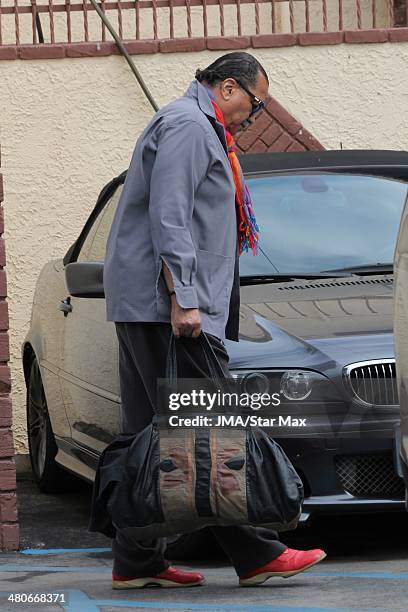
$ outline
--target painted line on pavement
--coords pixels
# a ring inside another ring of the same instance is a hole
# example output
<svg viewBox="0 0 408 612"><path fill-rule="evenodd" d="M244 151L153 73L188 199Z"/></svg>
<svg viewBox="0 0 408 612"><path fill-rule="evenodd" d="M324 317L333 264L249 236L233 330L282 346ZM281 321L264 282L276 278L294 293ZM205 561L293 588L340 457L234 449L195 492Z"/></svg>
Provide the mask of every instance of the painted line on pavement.
<svg viewBox="0 0 408 612"><path fill-rule="evenodd" d="M66 549L62 548L58 549L24 549L18 552L27 555L44 555L59 554L82 553L91 553L110 552L113 550L110 548L74 548Z"/></svg>
<svg viewBox="0 0 408 612"><path fill-rule="evenodd" d="M0 572L39 572L37 571L45 572L56 572L79 573L96 573L100 572L105 573L110 573L112 572L111 568L100 566L91 567L81 566L76 567L74 566L52 566L40 564L36 565L14 564L5 564L0 566Z"/></svg>
<svg viewBox="0 0 408 612"><path fill-rule="evenodd" d="M111 573L112 569L102 566L56 566L39 564L35 565L21 564L16 563L14 564L6 564L0 565L0 572L39 572L37 571L52 572L81 573L85 572L90 573ZM408 572L366 572L362 571L356 572L343 572L329 571L323 572L309 571L307 575L311 577L333 577L356 578L378 579L391 580L399 580L404 581L408 580Z"/></svg>

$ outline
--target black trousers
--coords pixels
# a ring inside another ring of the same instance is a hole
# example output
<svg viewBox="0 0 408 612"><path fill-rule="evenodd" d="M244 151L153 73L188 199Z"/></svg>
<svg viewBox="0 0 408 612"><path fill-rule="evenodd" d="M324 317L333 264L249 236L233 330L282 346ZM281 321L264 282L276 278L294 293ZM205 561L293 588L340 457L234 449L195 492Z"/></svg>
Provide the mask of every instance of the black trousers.
<svg viewBox="0 0 408 612"><path fill-rule="evenodd" d="M137 433L150 423L153 417L156 394L156 379L165 377L166 358L172 326L168 323L116 323L116 330L119 342L119 368L122 405L121 410L121 433ZM280 555L288 547L279 541L277 531L251 526L242 526L220 527L216 526L211 528L219 543L230 559L238 575L245 573L265 564ZM121 576L132 577L153 576L165 570L170 565L164 557L166 542L164 538L140 541L130 537L119 530L112 544L114 559L113 572ZM197 378L210 377L206 360L199 342L192 338L182 337L176 341L178 377ZM226 376L230 376L228 368L229 356L222 341L207 333L208 337Z"/></svg>

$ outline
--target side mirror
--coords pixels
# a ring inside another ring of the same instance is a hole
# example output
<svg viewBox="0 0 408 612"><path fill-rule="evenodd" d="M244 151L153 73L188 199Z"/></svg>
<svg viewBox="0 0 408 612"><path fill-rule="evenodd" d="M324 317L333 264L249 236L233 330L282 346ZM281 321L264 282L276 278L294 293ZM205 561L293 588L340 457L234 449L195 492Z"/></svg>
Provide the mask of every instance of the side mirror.
<svg viewBox="0 0 408 612"><path fill-rule="evenodd" d="M68 264L65 268L65 275L67 287L70 295L74 297L93 298L104 298L103 275L104 266L103 262L94 262L82 261Z"/></svg>

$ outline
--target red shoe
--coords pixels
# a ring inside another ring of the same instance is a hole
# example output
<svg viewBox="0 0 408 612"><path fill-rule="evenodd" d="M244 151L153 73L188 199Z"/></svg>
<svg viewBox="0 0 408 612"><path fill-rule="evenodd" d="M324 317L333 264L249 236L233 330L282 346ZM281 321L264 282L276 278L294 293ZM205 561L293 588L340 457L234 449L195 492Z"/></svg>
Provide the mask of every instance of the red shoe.
<svg viewBox="0 0 408 612"><path fill-rule="evenodd" d="M249 586L261 584L271 577L276 576L287 578L303 571L313 566L325 558L326 554L323 550L319 549L306 550L306 551L287 548L277 558L265 565L240 576L239 581L240 586Z"/></svg>
<svg viewBox="0 0 408 612"><path fill-rule="evenodd" d="M154 585L164 587L184 587L200 585L205 582L205 577L200 572L188 572L180 570L174 567L169 567L161 573L155 576L133 578L135 577L125 577L112 574L112 589L126 589L141 588L145 586Z"/></svg>

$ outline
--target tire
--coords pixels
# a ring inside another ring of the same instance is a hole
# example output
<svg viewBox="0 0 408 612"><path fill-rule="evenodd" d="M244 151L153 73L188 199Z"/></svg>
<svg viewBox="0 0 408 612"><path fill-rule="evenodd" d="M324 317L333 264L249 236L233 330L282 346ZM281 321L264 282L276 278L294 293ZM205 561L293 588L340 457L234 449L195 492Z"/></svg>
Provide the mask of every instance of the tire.
<svg viewBox="0 0 408 612"><path fill-rule="evenodd" d="M39 489L45 493L53 493L72 488L72 484L76 479L57 464L55 459L58 449L53 433L40 372L37 360L34 356L31 362L27 390L27 400L26 404L27 416L27 430L31 465L34 478Z"/></svg>

